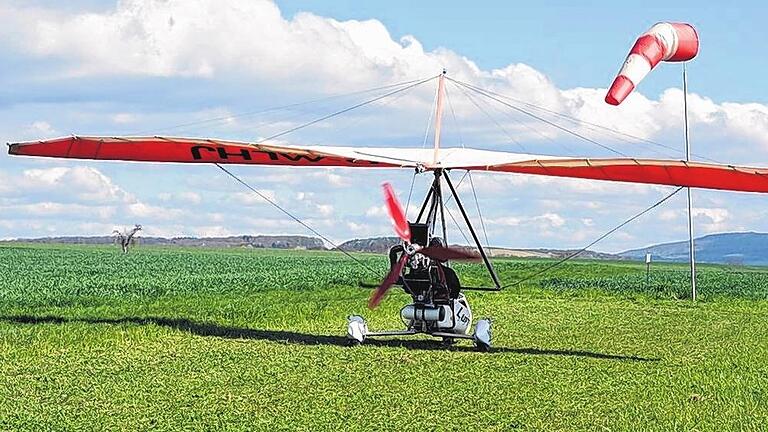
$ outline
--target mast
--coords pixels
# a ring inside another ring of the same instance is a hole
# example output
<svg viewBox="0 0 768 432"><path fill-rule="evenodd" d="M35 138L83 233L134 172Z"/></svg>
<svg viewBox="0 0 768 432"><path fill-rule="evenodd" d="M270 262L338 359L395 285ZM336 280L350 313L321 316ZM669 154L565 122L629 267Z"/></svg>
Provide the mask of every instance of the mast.
<svg viewBox="0 0 768 432"><path fill-rule="evenodd" d="M442 120L445 85L445 76L447 72L444 68L438 80L438 90L436 107L435 118L434 148L433 159L433 165L437 164L439 159L438 158L441 134L441 126Z"/></svg>
<svg viewBox="0 0 768 432"><path fill-rule="evenodd" d="M695 251L693 218L692 207L692 199L691 188L687 187L687 194L688 219L689 239L690 274L691 282L692 301L696 301L697 296L696 281ZM683 62L683 88L684 96L683 100L684 104L684 134L685 140L686 162L690 162L690 154L689 129L688 106L687 71L686 64L688 62Z"/></svg>

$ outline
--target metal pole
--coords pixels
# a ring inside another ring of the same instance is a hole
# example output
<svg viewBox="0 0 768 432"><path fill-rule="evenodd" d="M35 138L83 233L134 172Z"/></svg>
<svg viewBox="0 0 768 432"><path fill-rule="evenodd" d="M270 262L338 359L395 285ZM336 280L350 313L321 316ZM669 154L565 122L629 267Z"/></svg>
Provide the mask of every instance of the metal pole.
<svg viewBox="0 0 768 432"><path fill-rule="evenodd" d="M442 189L440 187L439 192L439 203L441 223L442 225L443 243L447 248L449 245L447 238L447 226L445 216L444 206L444 202L442 193ZM439 184L439 177L438 182Z"/></svg>
<svg viewBox="0 0 768 432"><path fill-rule="evenodd" d="M646 258L646 289L649 289L650 285L650 273L651 259L650 261L649 256L647 253Z"/></svg>
<svg viewBox="0 0 768 432"><path fill-rule="evenodd" d="M496 289L501 290L501 284L492 264L487 255L471 223L471 221L467 214L453 185L447 172L444 175L446 182L462 215L483 260L488 270L496 288Z"/></svg>
<svg viewBox="0 0 768 432"><path fill-rule="evenodd" d="M692 300L696 301L697 296L696 281L695 251L693 218L692 207L692 197L691 188L687 187L687 194L688 219L689 237L689 247L690 269ZM684 96L683 100L684 104L684 134L685 140L686 162L690 161L690 143L689 130L688 107L688 95L687 72L686 62L683 62L683 88Z"/></svg>
<svg viewBox="0 0 768 432"><path fill-rule="evenodd" d="M427 205L431 202L430 200L434 191L434 180L433 183L429 190L418 215L416 221L416 223L420 223L422 217L424 212L426 209Z"/></svg>
<svg viewBox="0 0 768 432"><path fill-rule="evenodd" d="M438 86L438 92L436 105L435 122L434 147L433 154L433 164L437 164L439 157L439 153L441 134L441 127L442 121L445 81L446 70L444 69L439 77Z"/></svg>

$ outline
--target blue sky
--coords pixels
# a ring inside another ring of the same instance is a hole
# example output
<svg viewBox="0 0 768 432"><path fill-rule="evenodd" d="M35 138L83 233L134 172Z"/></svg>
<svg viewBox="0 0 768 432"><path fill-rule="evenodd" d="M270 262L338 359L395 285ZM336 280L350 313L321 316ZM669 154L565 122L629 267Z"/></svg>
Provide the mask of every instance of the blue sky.
<svg viewBox="0 0 768 432"><path fill-rule="evenodd" d="M639 86L639 92L618 109L606 106L601 99L635 38L658 20L679 20L694 23L702 38L701 54L689 65L694 153L717 160L750 165L768 165L768 87L762 75L767 68L765 6L753 1L719 8L716 3L676 2L671 8L664 3L556 2L510 6L510 2L482 2L483 8L445 2L315 2L299 1L130 0L126 1L0 1L0 135L6 142L72 134L108 134L159 133L253 140L363 100L365 95L348 96L282 111L244 116L238 114L436 74L444 65L452 76L587 121L603 124L681 150L680 65L662 64ZM113 229L142 222L148 235L215 235L306 232L211 167L12 158L0 153L0 238L109 234ZM518 247L579 247L667 194L670 188L513 176L479 175L474 178L493 244ZM380 204L379 183L391 180L400 191L408 191L412 174L403 171L297 170L263 167L237 167L239 173L334 240L391 234ZM489 114L506 129L502 132L455 87L448 88L458 119L446 118L443 144L500 150L606 157L606 152L485 101ZM286 137L292 143L421 147L435 89L423 88ZM696 221L699 234L737 230L768 230L763 196L695 191ZM596 247L611 252L686 237L682 196ZM681 157L679 153L579 128L580 132L634 156ZM224 121L172 127L222 116ZM427 187L428 179L417 176L416 189ZM462 189L472 206L470 189Z"/></svg>
<svg viewBox="0 0 768 432"><path fill-rule="evenodd" d="M549 76L557 85L564 88L605 86L613 77L623 56L639 34L657 21L678 21L693 23L701 35L703 51L689 69L691 90L701 92L719 101L768 102L768 84L764 78L764 72L768 66L768 29L765 25L768 5L759 1L741 1L726 5L719 2L685 1L646 1L640 2L586 1L511 2L500 0L483 1L480 7L474 2L414 1L363 2L351 0L322 2L301 0L277 1L287 17L304 10L342 20L375 18L383 22L395 38L408 34L414 34L428 50L446 47L470 57L485 69L503 67L512 61L530 64ZM653 79L643 83L643 91L652 97L669 86L679 86L680 72L676 66L656 69Z"/></svg>

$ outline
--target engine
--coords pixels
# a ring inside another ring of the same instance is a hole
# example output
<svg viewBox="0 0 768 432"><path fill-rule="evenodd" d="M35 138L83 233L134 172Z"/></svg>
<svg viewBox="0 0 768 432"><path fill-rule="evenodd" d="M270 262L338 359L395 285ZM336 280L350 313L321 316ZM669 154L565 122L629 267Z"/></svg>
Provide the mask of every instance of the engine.
<svg viewBox="0 0 768 432"><path fill-rule="evenodd" d="M408 305L401 309L401 317L408 328L423 331L437 331L464 335L469 333L470 328L472 321L472 313L464 295L460 293L457 298L449 301L447 304L431 304L415 303Z"/></svg>

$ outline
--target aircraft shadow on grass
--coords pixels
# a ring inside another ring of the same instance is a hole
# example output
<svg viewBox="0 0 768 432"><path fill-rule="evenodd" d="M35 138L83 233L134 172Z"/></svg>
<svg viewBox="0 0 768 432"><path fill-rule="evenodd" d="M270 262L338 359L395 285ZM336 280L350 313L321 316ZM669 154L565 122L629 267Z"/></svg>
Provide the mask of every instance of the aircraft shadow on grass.
<svg viewBox="0 0 768 432"><path fill-rule="evenodd" d="M345 336L321 335L290 331L253 329L219 325L214 323L203 323L184 318L148 317L100 318L87 317L78 318L54 316L12 315L10 316L0 316L0 321L16 324L58 324L77 323L119 325L127 324L140 325L157 325L191 333L200 336L233 339L251 339L292 344L348 346L349 342ZM531 348L494 347L490 354L512 353L530 355L559 356L570 356L609 360L653 362L661 359L609 354L580 350L566 350ZM365 342L365 346L392 347L400 347L412 350L475 351L472 346L455 345L446 347L436 340L369 339Z"/></svg>

